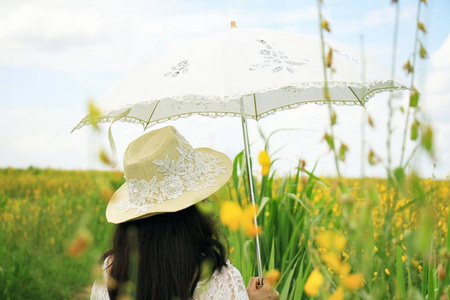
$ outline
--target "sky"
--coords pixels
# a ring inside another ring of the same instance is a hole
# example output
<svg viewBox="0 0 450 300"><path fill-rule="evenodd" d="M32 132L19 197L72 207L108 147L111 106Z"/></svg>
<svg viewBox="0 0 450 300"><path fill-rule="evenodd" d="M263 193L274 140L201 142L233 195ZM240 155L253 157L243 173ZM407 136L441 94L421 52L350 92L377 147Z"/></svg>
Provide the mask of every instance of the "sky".
<svg viewBox="0 0 450 300"><path fill-rule="evenodd" d="M98 133L86 127L71 134L71 130L87 112L87 99L97 99L118 79L156 54L178 47L195 38L227 30L232 19L242 28L267 28L315 35L319 34L316 1L270 1L260 0L238 1L132 1L70 1L42 0L32 1L0 0L0 126L1 130L0 167L26 168L30 166L64 169L112 169L98 162L97 155L100 148L109 151L106 126ZM412 160L412 166L424 177L446 178L450 171L450 89L450 23L448 17L450 2L446 0L429 0L428 5L422 8L420 19L427 27L428 34L420 37L429 54L427 60L417 60L415 84L421 94L421 120L431 123L434 129L437 161L435 165L426 154L419 150ZM256 122L249 121L250 138L255 159L264 146L259 130L267 135L282 127L296 130L277 132L271 139L269 152L276 161L272 167L279 173L291 172L301 158L306 160L309 170L317 163L316 172L321 175L334 176L335 170L333 158L322 139L328 124L326 107L310 104L294 110L284 111ZM391 65L394 18L394 6L387 1L324 0L324 13L330 24L331 32L327 37L359 48L362 38L365 52L387 66ZM370 147L386 162L387 94L380 94L370 100L365 111L360 107L335 107L338 116L335 135L349 146L349 156L341 166L343 176L358 177L363 173L368 176L386 176L385 163L374 166L360 163ZM240 122L238 118L206 119L199 116L151 127L151 129L173 124L196 147L212 147L233 157L243 149ZM417 1L400 0L400 16L396 74L410 81L401 66L412 56L417 10ZM405 120L398 108L408 100L408 93L399 93L394 99L393 165L399 165L402 134ZM113 127L120 162L127 144L143 133L141 126L117 122ZM375 124L375 128L367 127L363 136L360 124L364 113L370 114ZM414 145L407 142L406 152L408 157ZM363 143L366 151L361 151Z"/></svg>

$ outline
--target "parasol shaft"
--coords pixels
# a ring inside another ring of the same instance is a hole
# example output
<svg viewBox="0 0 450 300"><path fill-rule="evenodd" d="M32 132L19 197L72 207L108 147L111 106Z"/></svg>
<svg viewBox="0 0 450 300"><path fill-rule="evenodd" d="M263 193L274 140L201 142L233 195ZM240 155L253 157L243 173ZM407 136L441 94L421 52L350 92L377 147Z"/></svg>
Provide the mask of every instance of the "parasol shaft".
<svg viewBox="0 0 450 300"><path fill-rule="evenodd" d="M245 114L243 100L243 97L240 98L240 106L242 126L244 143L244 152L246 161L248 184L250 192L250 196L253 207L256 207L253 180L252 168L250 156L250 146L249 142L248 135L247 119ZM257 263L258 275L259 281L261 285L263 284L262 271L261 257L260 250L259 235L257 229L257 218L256 211L255 209L254 222L256 235L255 236L255 243Z"/></svg>

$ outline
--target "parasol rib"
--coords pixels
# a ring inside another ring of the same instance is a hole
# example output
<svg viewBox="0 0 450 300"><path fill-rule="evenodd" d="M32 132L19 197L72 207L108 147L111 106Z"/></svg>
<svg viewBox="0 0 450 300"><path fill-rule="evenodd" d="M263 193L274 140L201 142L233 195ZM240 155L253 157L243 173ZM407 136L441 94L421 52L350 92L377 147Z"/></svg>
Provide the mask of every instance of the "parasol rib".
<svg viewBox="0 0 450 300"><path fill-rule="evenodd" d="M150 123L154 113L157 107L160 102L160 100L158 100L155 106L152 111L151 115L150 115L146 125L145 126L144 131L146 130L149 124Z"/></svg>
<svg viewBox="0 0 450 300"><path fill-rule="evenodd" d="M356 94L350 86L349 88L350 90L359 102L361 105L362 106L365 108L365 105L364 104Z"/></svg>
<svg viewBox="0 0 450 300"><path fill-rule="evenodd" d="M255 115L255 120L258 120L258 114L256 102L256 96L257 95L253 94L253 100Z"/></svg>

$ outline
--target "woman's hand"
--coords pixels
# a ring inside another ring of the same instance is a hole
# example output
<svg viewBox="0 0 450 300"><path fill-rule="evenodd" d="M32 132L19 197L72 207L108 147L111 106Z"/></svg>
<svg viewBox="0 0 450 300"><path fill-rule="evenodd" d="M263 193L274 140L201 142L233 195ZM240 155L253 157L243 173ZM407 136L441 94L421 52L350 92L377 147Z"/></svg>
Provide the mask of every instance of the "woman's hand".
<svg viewBox="0 0 450 300"><path fill-rule="evenodd" d="M274 299L279 299L279 294L274 288L267 284L263 285L264 286L259 285L259 278L257 277L252 277L250 280L247 290L248 295L250 300L258 300L265 299L269 300Z"/></svg>

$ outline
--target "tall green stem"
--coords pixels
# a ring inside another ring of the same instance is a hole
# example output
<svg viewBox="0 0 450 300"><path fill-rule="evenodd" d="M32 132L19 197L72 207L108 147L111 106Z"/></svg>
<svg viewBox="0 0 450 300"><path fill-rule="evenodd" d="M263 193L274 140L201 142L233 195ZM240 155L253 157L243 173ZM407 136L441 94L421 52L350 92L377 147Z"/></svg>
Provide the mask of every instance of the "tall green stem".
<svg viewBox="0 0 450 300"><path fill-rule="evenodd" d="M393 92L389 93L388 106L388 122L387 126L388 130L387 145L387 161L388 159L387 168L388 178L392 175L392 159L391 146L392 130L393 108L392 104L393 98ZM396 59L396 55L398 35L399 21L399 15L400 7L398 2L395 2L395 18L393 40L392 58L391 65L391 80L395 81ZM397 201L393 200L391 204L391 193L394 192L394 199L398 195L393 191L391 189L392 182L388 179L386 192L387 194L387 207L388 211L391 211L391 206ZM387 214L387 218L392 218L391 214ZM390 233L387 237L390 238Z"/></svg>
<svg viewBox="0 0 450 300"><path fill-rule="evenodd" d="M416 20L416 29L414 43L413 62L412 61L413 70L411 76L411 80L410 87L411 89L410 94L414 93L414 84L415 72L416 62L418 41L419 28L417 25L419 22L420 18L421 4L421 0L418 0L418 4ZM406 137L408 130L408 126L410 114L410 102L408 102L408 106L406 111L406 115L404 131L403 135L402 150L401 155L400 166L402 166L405 152Z"/></svg>
<svg viewBox="0 0 450 300"><path fill-rule="evenodd" d="M339 179L341 176L339 167L338 156L337 151L336 151L334 131L333 126L333 122L331 121L333 112L332 110L331 103L329 96L328 82L327 69L325 57L325 45L323 33L322 23L323 19L322 10L322 2L319 0L317 1L319 13L319 24L321 43L321 50L323 66L324 80L324 94L327 101L330 121L330 132L332 140L333 141L331 146L333 151L336 169L338 177Z"/></svg>

